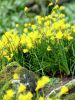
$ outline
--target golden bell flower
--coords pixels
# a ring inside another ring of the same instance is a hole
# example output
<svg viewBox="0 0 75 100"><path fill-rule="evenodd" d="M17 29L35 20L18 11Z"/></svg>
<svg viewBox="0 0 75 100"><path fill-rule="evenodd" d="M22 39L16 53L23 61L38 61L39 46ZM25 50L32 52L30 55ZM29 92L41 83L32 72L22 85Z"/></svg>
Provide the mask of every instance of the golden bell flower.
<svg viewBox="0 0 75 100"><path fill-rule="evenodd" d="M68 92L69 91L68 87L64 86L62 86L60 92L60 94L64 94Z"/></svg>
<svg viewBox="0 0 75 100"><path fill-rule="evenodd" d="M47 49L47 51L51 51L52 50L50 46L48 46Z"/></svg>
<svg viewBox="0 0 75 100"><path fill-rule="evenodd" d="M45 99L41 96L40 95L39 100L43 100Z"/></svg>
<svg viewBox="0 0 75 100"><path fill-rule="evenodd" d="M26 7L25 6L24 11L28 11L28 7Z"/></svg>
<svg viewBox="0 0 75 100"><path fill-rule="evenodd" d="M61 31L59 31L56 35L57 40L58 39L62 39L63 35Z"/></svg>
<svg viewBox="0 0 75 100"><path fill-rule="evenodd" d="M14 81L15 80L19 80L19 76L16 72L13 76Z"/></svg>
<svg viewBox="0 0 75 100"><path fill-rule="evenodd" d="M20 84L20 86L18 88L18 93L20 93L26 91L26 86L24 84Z"/></svg>
<svg viewBox="0 0 75 100"><path fill-rule="evenodd" d="M7 90L6 94L4 95L3 100L11 100L11 99L14 95L14 91L12 89L8 89L10 90Z"/></svg>
<svg viewBox="0 0 75 100"><path fill-rule="evenodd" d="M23 53L27 53L28 51L28 49L23 49Z"/></svg>
<svg viewBox="0 0 75 100"><path fill-rule="evenodd" d="M36 91L37 91L45 86L49 81L50 80L49 77L45 76L42 77L42 78L37 81L36 86L37 84Z"/></svg>
<svg viewBox="0 0 75 100"><path fill-rule="evenodd" d="M16 24L16 27L19 27L19 24Z"/></svg>
<svg viewBox="0 0 75 100"><path fill-rule="evenodd" d="M53 4L51 1L48 6L52 6Z"/></svg>

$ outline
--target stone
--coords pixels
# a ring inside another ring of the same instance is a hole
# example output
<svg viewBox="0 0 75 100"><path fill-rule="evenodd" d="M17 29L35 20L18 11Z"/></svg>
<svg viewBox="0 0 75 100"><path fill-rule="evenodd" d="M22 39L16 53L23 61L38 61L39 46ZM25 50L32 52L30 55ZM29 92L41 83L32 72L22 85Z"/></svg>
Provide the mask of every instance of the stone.
<svg viewBox="0 0 75 100"><path fill-rule="evenodd" d="M6 66L0 73L0 89L1 93L0 91L0 97L3 92L4 94L4 90L5 92L8 88L12 88L11 79L14 83L14 81L19 83L23 83L23 84L27 85L29 91L30 90L32 92L36 91L35 90L36 84L37 79L38 81L38 74L37 76L34 72L30 71L24 67L20 66L17 62L12 62ZM14 72L15 73L17 73L20 77L19 81L15 80L12 80Z"/></svg>

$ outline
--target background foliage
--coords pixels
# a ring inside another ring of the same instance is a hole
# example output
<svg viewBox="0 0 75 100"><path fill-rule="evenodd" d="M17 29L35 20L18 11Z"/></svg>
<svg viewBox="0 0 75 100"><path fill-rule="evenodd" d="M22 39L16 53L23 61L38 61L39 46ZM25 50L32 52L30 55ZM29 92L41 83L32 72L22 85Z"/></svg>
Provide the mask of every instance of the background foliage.
<svg viewBox="0 0 75 100"><path fill-rule="evenodd" d="M25 11L24 13L24 8L27 3L31 1L27 0L9 0L11 1L7 0L0 0L0 34L2 34L6 31L12 28L14 28L16 23L18 23L22 25L26 22L32 21L33 19L34 18L35 18L36 13L32 13L32 9L35 9L34 7L32 8L31 6L30 10L31 8L31 12L30 12L26 15ZM74 23L75 21L74 22L75 17L74 12L75 14L75 8L74 10L75 6L75 1L71 2L73 3L68 3L64 4L65 8L65 12L63 13L67 14L65 15L69 17L69 21L71 21L71 23ZM41 7L39 15L41 12L42 15L46 15L47 13L48 7L47 9L48 2L52 1L56 1L54 0L34 0L36 3L36 5L34 2L34 6L37 5L39 5ZM30 0L32 1L34 1L32 0ZM35 8L37 9L39 8Z"/></svg>

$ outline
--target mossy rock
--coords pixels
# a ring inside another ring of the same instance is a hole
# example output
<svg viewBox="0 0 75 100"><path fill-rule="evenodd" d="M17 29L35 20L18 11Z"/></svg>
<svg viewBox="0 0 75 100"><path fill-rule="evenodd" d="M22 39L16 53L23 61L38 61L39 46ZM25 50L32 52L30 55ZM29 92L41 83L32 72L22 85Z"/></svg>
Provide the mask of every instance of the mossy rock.
<svg viewBox="0 0 75 100"><path fill-rule="evenodd" d="M17 62L13 62L9 64L0 72L0 86L1 88L3 84L4 85L6 82L7 81L11 80L14 73L17 68L21 68L21 67Z"/></svg>
<svg viewBox="0 0 75 100"><path fill-rule="evenodd" d="M56 83L55 86L50 87L50 84L49 87L48 87L44 90L47 92L49 91L49 94L48 92L46 96L47 97L56 97L57 95L60 91L62 86L64 86L68 87L69 90L68 93L67 93L63 95L62 94L61 100L75 100L75 78L73 79L69 78L71 79L66 80L66 82L62 82L62 85L60 80L57 85ZM64 81L64 80L63 79L63 81ZM52 88L53 88L53 89L52 90Z"/></svg>
<svg viewBox="0 0 75 100"><path fill-rule="evenodd" d="M29 90L30 88L32 92L35 90L36 82L38 79L38 77L34 72L30 71L24 67L22 67L16 62L12 62L6 66L0 73L0 96L4 93L5 93L6 90L10 88L12 88L11 80L12 80L14 72L15 73L19 74L20 78L20 82L25 84L29 83L28 88L29 86ZM1 100L1 96L0 98Z"/></svg>
<svg viewBox="0 0 75 100"><path fill-rule="evenodd" d="M15 71L15 73L16 73L20 75L20 82L25 84L28 86L28 90L32 90L30 91L35 92L36 82L38 79L39 78L38 75L37 75L33 72L23 67L19 68L18 67ZM28 84L29 85L27 85L27 84Z"/></svg>
<svg viewBox="0 0 75 100"><path fill-rule="evenodd" d="M72 94L68 94L61 100L75 100L75 93L70 93Z"/></svg>

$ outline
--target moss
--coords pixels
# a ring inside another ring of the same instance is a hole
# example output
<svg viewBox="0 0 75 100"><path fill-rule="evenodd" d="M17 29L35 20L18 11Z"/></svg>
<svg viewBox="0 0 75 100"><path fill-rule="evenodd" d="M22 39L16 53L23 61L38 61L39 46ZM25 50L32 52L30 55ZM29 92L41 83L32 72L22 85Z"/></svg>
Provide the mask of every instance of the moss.
<svg viewBox="0 0 75 100"><path fill-rule="evenodd" d="M27 84L28 83L29 83L28 90L31 90L33 93L35 90L35 86L36 86L35 82L37 81L38 77L34 72L30 71L24 67L22 67L16 62L12 62L6 66L0 73L0 100L1 98L1 97L5 92L7 89L12 88L12 86L11 81L14 73L15 73L19 74L20 78L20 82L23 83Z"/></svg>
<svg viewBox="0 0 75 100"><path fill-rule="evenodd" d="M6 90L9 88L11 88L11 81L13 74L14 73L16 69L21 68L21 66L16 62L12 62L6 66L5 67L0 73L0 98L1 100L1 96L5 93L5 89Z"/></svg>
<svg viewBox="0 0 75 100"><path fill-rule="evenodd" d="M75 100L75 93L71 93L67 95L61 100Z"/></svg>
<svg viewBox="0 0 75 100"><path fill-rule="evenodd" d="M8 81L12 79L12 76L16 69L20 67L22 67L16 62L12 62L6 66L0 73L0 89L2 86L3 85Z"/></svg>

